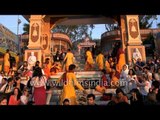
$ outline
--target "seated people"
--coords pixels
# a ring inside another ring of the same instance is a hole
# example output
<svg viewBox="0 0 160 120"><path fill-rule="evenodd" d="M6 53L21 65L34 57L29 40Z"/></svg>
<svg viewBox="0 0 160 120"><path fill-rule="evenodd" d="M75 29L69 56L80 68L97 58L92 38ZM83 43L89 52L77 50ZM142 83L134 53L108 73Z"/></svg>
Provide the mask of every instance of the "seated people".
<svg viewBox="0 0 160 120"><path fill-rule="evenodd" d="M87 105L96 105L95 100L95 95L93 94L88 94L87 97Z"/></svg>
<svg viewBox="0 0 160 120"><path fill-rule="evenodd" d="M63 104L64 105L70 105L70 103L69 99L64 99Z"/></svg>
<svg viewBox="0 0 160 120"><path fill-rule="evenodd" d="M128 102L128 98L127 97L122 90L123 89L117 88L116 91L116 96L113 96L111 101L113 101L117 104L123 102L129 103Z"/></svg>

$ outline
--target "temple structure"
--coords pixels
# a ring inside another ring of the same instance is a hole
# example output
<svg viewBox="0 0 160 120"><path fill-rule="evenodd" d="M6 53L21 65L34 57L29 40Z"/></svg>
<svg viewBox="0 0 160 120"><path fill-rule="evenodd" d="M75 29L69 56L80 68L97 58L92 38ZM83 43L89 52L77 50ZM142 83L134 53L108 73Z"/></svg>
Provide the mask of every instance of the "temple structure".
<svg viewBox="0 0 160 120"><path fill-rule="evenodd" d="M120 33L122 45L123 49L126 51L126 55L127 61L131 60L132 58L133 50L137 47L142 55L143 62L144 61L146 61L145 49L142 43L139 26L139 16L137 15L130 15L110 16L106 16L98 15L100 16L86 15L27 15L29 16L25 15L23 16L30 22L29 43L28 47L29 49L25 51L25 60L29 58L27 57L30 56L31 51L33 51L39 61L43 62L45 58L50 57L51 41L51 29L52 29L57 25L69 25L88 24L111 24L118 23L120 27Z"/></svg>

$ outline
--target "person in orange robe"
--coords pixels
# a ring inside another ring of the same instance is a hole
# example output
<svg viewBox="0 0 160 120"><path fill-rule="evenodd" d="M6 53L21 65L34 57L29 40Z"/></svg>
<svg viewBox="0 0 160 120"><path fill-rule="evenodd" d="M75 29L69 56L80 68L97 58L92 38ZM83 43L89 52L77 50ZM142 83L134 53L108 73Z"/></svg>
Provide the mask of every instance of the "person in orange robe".
<svg viewBox="0 0 160 120"><path fill-rule="evenodd" d="M105 65L107 74L110 74L112 71L112 67L114 63L112 57L109 57L108 60L105 61Z"/></svg>
<svg viewBox="0 0 160 120"><path fill-rule="evenodd" d="M106 72L106 70L104 69L100 72L102 72L102 78L101 76L102 83L101 84L96 86L95 89L97 91L103 94L103 92L104 94L107 88L108 88L110 84L109 80L106 75L107 75Z"/></svg>
<svg viewBox="0 0 160 120"><path fill-rule="evenodd" d="M118 54L118 64L116 65L116 69L120 74L121 72L123 67L126 63L125 60L125 56L124 52L122 48L120 48L118 52L119 56Z"/></svg>
<svg viewBox="0 0 160 120"><path fill-rule="evenodd" d="M98 56L96 58L96 62L100 71L101 70L104 68L104 54L103 56L102 52L99 52Z"/></svg>
<svg viewBox="0 0 160 120"><path fill-rule="evenodd" d="M4 71L7 75L10 69L10 58L9 49L7 49L5 54L4 57Z"/></svg>
<svg viewBox="0 0 160 120"><path fill-rule="evenodd" d="M130 104L128 102L128 98L124 93L122 89L118 88L116 90L116 96L113 96L111 100L115 102L117 104L123 102L128 103L126 104Z"/></svg>
<svg viewBox="0 0 160 120"><path fill-rule="evenodd" d="M18 70L20 59L19 54L18 52L15 58L16 62L16 70Z"/></svg>
<svg viewBox="0 0 160 120"><path fill-rule="evenodd" d="M90 50L88 49L90 48L87 48L86 55L86 61L85 66L85 70L91 70L93 67L94 62L92 54Z"/></svg>
<svg viewBox="0 0 160 120"><path fill-rule="evenodd" d="M68 69L69 65L73 64L74 55L73 54L69 48L68 51L63 61L65 64L66 71L68 71Z"/></svg>
<svg viewBox="0 0 160 120"><path fill-rule="evenodd" d="M60 105L62 105L64 100L67 99L69 99L70 103L70 105L77 105L78 103L76 95L75 86L80 90L84 92L84 93L86 92L79 82L77 81L76 76L74 73L75 67L77 67L73 64L72 63L69 67L69 71L63 74L59 80L56 82L61 82L62 79L63 81L62 80L63 84L63 88L60 100Z"/></svg>
<svg viewBox="0 0 160 120"><path fill-rule="evenodd" d="M111 76L111 87L119 87L119 80L116 75L116 70L114 69L112 69Z"/></svg>
<svg viewBox="0 0 160 120"><path fill-rule="evenodd" d="M47 80L50 76L50 72L51 66L50 68L49 58L46 58L43 69L45 76L46 74Z"/></svg>

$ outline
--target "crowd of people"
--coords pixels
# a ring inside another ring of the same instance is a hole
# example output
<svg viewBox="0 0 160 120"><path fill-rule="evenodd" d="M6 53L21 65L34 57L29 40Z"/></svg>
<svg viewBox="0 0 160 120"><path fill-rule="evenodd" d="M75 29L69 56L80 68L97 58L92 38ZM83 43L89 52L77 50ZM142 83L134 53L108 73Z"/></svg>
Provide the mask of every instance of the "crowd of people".
<svg viewBox="0 0 160 120"><path fill-rule="evenodd" d="M81 105L77 99L76 89L77 90L81 91L85 97L83 101L85 101L85 105L97 105L95 100L97 95L92 94L88 94L84 87L79 83L77 79L75 74L76 66L74 63L74 55L70 49L66 52L58 53L53 57L53 61L50 57L45 59L44 63L40 63L35 57L33 53L32 54L33 57L29 57L28 61L24 61L22 65L19 64L19 59L17 58L13 62L11 67L9 50L7 50L4 56L4 65L3 70L0 75L0 105L38 105L49 105L55 86L47 84L50 77L55 75L59 72L63 72L62 76L56 81L58 83L63 82L62 86L62 90L59 101L59 105ZM109 100L107 97L108 105L114 105L122 102L127 104L136 105L144 105L142 104L151 105L158 105L160 102L160 58L156 55L152 58L148 59L146 62L142 60L141 54L137 54L140 56L135 59L136 54L133 55L131 60L127 64L125 61L125 53L121 47L120 43L116 43L111 53L105 54L99 51L98 55L94 59L92 53L89 48L86 51L85 56L85 64L84 71L96 70L101 71L102 75L100 84L95 85L94 89L99 92L102 96L104 101L107 89L116 89L115 94L110 94ZM97 68L94 68L96 64ZM30 65L32 61L32 66ZM39 65L42 64L42 67ZM137 51L137 49L134 50Z"/></svg>

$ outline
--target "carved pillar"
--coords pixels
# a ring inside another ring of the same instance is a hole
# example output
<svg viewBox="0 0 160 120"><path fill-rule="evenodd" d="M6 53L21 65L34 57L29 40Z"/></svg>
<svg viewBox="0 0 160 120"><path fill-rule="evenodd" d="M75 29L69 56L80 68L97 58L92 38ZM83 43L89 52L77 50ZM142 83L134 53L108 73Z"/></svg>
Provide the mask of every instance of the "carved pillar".
<svg viewBox="0 0 160 120"><path fill-rule="evenodd" d="M46 58L50 58L51 56L51 48L50 50L51 37L50 22L50 18L51 17L47 16L43 19L42 30L42 35L41 44L43 56L43 63Z"/></svg>
<svg viewBox="0 0 160 120"><path fill-rule="evenodd" d="M30 18L30 22L29 41L28 48L29 49L25 50L25 55L24 60L27 61L29 56L31 55L31 52L34 52L34 54L36 57L39 62L40 60L40 66L42 63L42 51L41 42L42 36L41 38L42 34L42 30L43 18L45 16L39 15L31 15Z"/></svg>
<svg viewBox="0 0 160 120"><path fill-rule="evenodd" d="M126 25L126 16L125 15L121 15L120 18L120 31L122 43L122 48L125 53L125 63L127 60L127 56L126 52L127 54L126 48L126 44L127 40L126 35L127 37L126 32L127 31L126 28L127 30Z"/></svg>
<svg viewBox="0 0 160 120"><path fill-rule="evenodd" d="M126 36L126 16L125 15L121 15L120 18L120 31L121 35L122 45L123 50L127 49L126 48L126 39L127 41Z"/></svg>
<svg viewBox="0 0 160 120"><path fill-rule="evenodd" d="M134 50L135 52L137 49L138 53L139 51L142 59L142 61L146 61L145 47L142 44L140 32L139 25L139 16L137 15L126 15L126 19L127 31L127 55L128 61L131 60L133 60L133 56Z"/></svg>

